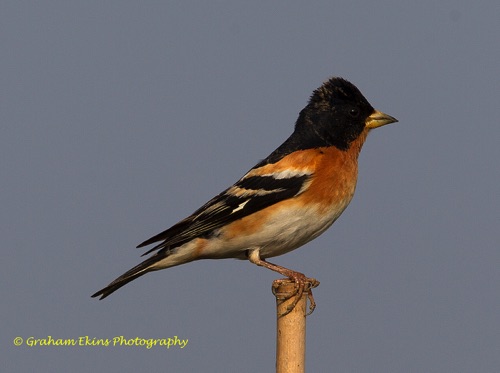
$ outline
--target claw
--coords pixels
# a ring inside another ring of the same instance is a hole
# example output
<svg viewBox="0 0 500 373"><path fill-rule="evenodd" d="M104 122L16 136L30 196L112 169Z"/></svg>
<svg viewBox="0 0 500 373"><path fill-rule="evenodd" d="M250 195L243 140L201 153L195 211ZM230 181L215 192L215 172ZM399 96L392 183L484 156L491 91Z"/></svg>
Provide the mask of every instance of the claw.
<svg viewBox="0 0 500 373"><path fill-rule="evenodd" d="M307 292L307 297L309 301L309 312L305 315L308 316L313 312L316 307L316 303L312 293L312 289L317 287L320 282L313 278L308 278L301 273L297 272L292 272L295 274L286 279L279 279L274 281L273 284L272 291L278 300L285 301L293 297L293 301L287 306L286 311L281 314L278 314L279 318L285 316L291 312L296 306L299 301L302 297L304 292ZM277 294L277 290L280 285L285 282L289 282L291 279L295 284L295 290L291 293L284 295Z"/></svg>

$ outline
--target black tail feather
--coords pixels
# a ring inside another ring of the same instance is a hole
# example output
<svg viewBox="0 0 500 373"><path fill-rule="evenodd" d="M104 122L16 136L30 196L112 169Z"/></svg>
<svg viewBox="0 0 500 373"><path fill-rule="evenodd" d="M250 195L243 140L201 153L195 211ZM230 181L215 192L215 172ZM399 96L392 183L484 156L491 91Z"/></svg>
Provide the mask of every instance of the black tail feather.
<svg viewBox="0 0 500 373"><path fill-rule="evenodd" d="M166 252L160 252L155 255L142 262L125 273L117 278L108 285L91 296L93 298L100 296L99 301L105 298L123 286L141 276L149 272L157 270L152 265L165 258L169 254Z"/></svg>

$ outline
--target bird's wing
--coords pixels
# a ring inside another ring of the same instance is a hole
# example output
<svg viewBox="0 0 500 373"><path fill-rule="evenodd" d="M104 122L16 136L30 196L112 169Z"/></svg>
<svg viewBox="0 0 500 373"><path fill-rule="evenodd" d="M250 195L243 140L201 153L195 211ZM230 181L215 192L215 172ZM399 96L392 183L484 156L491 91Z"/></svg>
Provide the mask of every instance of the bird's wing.
<svg viewBox="0 0 500 373"><path fill-rule="evenodd" d="M146 255L157 250L179 246L195 238L209 236L217 229L232 222L252 214L276 203L293 197L301 193L308 188L313 173L307 172L283 172L264 174L257 172L253 169L232 186L212 199L188 217L166 230L140 244L138 248L146 246L159 241L163 241L142 255Z"/></svg>

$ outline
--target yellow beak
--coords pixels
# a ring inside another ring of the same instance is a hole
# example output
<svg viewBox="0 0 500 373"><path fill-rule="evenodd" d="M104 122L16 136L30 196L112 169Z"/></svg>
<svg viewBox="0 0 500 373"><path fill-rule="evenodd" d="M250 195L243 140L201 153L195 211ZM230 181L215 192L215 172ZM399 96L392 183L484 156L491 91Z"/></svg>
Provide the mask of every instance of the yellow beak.
<svg viewBox="0 0 500 373"><path fill-rule="evenodd" d="M377 128L383 126L387 124L398 122L399 121L395 118L391 116L377 110L373 110L375 111L367 118L365 122L366 128L373 129L373 128Z"/></svg>

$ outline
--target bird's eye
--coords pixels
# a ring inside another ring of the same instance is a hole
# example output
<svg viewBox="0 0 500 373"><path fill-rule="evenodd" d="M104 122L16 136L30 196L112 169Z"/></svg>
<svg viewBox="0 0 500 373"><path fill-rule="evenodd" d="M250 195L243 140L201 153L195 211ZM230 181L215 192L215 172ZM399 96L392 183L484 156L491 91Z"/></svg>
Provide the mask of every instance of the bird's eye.
<svg viewBox="0 0 500 373"><path fill-rule="evenodd" d="M350 109L349 110L349 115L353 118L354 118L358 117L359 113L359 109L357 108L352 108Z"/></svg>

